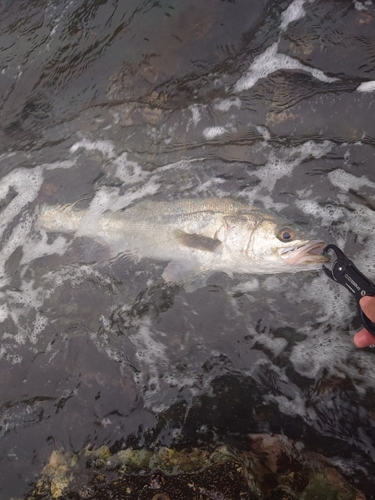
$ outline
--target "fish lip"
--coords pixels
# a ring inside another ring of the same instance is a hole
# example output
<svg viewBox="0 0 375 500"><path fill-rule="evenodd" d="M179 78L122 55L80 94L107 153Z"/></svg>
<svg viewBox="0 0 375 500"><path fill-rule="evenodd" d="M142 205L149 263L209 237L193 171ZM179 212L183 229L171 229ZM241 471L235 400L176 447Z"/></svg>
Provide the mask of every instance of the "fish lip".
<svg viewBox="0 0 375 500"><path fill-rule="evenodd" d="M290 265L293 265L297 263L300 264L314 263L315 264L327 262L329 259L328 257L322 254L325 245L324 241L316 240L308 243L297 245L299 246L283 249L281 252L281 256L286 263Z"/></svg>

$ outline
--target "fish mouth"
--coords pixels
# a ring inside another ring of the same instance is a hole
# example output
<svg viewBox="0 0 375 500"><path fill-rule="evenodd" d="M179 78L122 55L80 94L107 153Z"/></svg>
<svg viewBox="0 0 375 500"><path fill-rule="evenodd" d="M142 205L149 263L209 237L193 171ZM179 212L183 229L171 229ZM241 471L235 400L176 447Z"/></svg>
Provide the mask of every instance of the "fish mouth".
<svg viewBox="0 0 375 500"><path fill-rule="evenodd" d="M311 242L294 247L287 248L282 250L281 256L285 262L290 265L299 264L317 264L326 262L330 259L322 253L325 246L325 243L321 241L313 241Z"/></svg>

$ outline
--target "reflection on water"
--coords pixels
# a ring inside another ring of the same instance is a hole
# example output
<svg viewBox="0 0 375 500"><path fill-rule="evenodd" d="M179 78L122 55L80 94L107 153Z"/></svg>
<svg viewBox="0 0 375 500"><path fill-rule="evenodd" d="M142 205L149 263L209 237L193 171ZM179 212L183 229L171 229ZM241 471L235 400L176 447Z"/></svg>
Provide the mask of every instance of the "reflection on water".
<svg viewBox="0 0 375 500"><path fill-rule="evenodd" d="M283 434L322 454L369 498L374 498L374 388L373 351L355 349L350 337L360 327L353 299L320 272L272 275L212 275L207 286L189 294L183 288L166 284L161 275L167 263L111 256L107 246L81 235L45 232L35 224L41 206L77 202L96 216L108 209L117 211L141 199L165 200L210 196L229 197L286 216L327 241L336 242L364 273L374 276L374 187L372 172L375 133L373 115L375 9L371 1L250 1L164 2L138 1L22 2L2 1L0 38L2 47L0 155L2 180L0 186L1 454L2 498L22 497L56 448L77 453L86 446L147 447L178 445L244 447L244 435L260 432Z"/></svg>

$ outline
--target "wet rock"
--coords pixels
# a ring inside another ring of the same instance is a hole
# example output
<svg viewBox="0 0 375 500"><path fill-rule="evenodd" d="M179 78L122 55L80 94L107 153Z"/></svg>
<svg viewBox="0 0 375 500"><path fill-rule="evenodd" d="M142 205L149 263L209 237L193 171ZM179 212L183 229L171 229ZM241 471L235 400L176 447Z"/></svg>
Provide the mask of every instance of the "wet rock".
<svg viewBox="0 0 375 500"><path fill-rule="evenodd" d="M178 499L210 499L223 500L228 498L241 500L252 498L246 478L244 467L222 449L213 454L198 450L179 452L165 448L154 454L148 451L125 450L107 460L107 449L103 448L92 452L85 450L79 458L86 458L86 463L94 469L90 477L83 474L79 477L73 464L73 459L64 456L62 452L53 452L50 462L42 472L42 478L38 481L33 490L26 498L32 500L45 498L56 499L68 498L77 500L82 498L102 500L117 499L167 500ZM179 471L172 474L167 474L161 470L154 470L150 475L149 470L156 463L168 472ZM107 464L107 469L99 466L98 460L106 460ZM111 469L115 463L118 467L114 475Z"/></svg>
<svg viewBox="0 0 375 500"><path fill-rule="evenodd" d="M85 449L79 454L70 456L59 450L52 453L49 463L42 472L41 477L25 500L58 499L86 499L107 500L115 498L119 500L191 500L295 500L299 499L308 500L318 499L365 500L365 496L346 481L342 474L327 463L325 457L305 451L302 443L290 440L281 435L256 434L248 436L249 444L247 451L233 452L224 447L216 449L213 453L195 448L180 451L169 448L161 448L157 451L125 449L113 454L104 446L95 450Z"/></svg>
<svg viewBox="0 0 375 500"><path fill-rule="evenodd" d="M350 4L346 2L332 3L324 1L305 4L306 16L289 25L287 31L280 44L280 51L298 59L304 63L334 75L356 78L373 79L375 75L373 60L375 51L374 29L375 25L375 14L373 5L369 1L363 4L356 2ZM332 17L333 13L336 19L334 31L332 29Z"/></svg>
<svg viewBox="0 0 375 500"><path fill-rule="evenodd" d="M121 127L126 127L143 124L155 125L160 122L163 116L163 110L153 105L145 105L133 102L128 103L117 106L112 112L115 118ZM152 102L154 91L149 95L149 100Z"/></svg>
<svg viewBox="0 0 375 500"><path fill-rule="evenodd" d="M328 460L322 455L310 452L306 450L303 443L299 441L293 441L282 435L253 434L248 436L250 440L250 451L246 454L251 460L255 483L262 493L265 500L277 500L302 499L307 500L320 499L365 500L365 496L349 484L339 472L328 464Z"/></svg>

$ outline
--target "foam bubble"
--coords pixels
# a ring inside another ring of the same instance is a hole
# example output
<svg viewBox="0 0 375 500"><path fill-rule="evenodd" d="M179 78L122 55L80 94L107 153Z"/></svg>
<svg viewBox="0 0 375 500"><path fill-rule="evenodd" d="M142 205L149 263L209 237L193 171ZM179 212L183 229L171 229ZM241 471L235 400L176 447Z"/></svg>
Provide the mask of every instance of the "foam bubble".
<svg viewBox="0 0 375 500"><path fill-rule="evenodd" d="M278 70L284 69L288 70L293 69L302 70L308 72L315 78L321 81L330 83L339 80L336 78L328 77L320 70L306 66L299 62L298 60L286 55L278 53L278 42L275 42L261 54L255 58L247 73L238 80L234 87L234 92L240 92L252 88L260 79L264 78Z"/></svg>
<svg viewBox="0 0 375 500"><path fill-rule="evenodd" d="M375 90L375 81L367 81L369 82L364 82L359 85L356 90L360 92L374 92Z"/></svg>
<svg viewBox="0 0 375 500"><path fill-rule="evenodd" d="M146 405L151 404L154 400L154 395L160 393L160 371L166 368L169 364L168 357L166 351L166 346L161 342L156 339L154 334L151 329L151 322L149 318L143 318L138 325L137 332L129 337L136 349L136 357L140 363L143 369L139 371L139 378L138 382L144 395Z"/></svg>
<svg viewBox="0 0 375 500"><path fill-rule="evenodd" d="M306 14L306 12L303 6L304 6L306 0L294 0L282 14L281 17L281 23L280 27L282 31L285 31L290 23L299 19L303 18Z"/></svg>
<svg viewBox="0 0 375 500"><path fill-rule="evenodd" d="M2 210L0 226L0 237L2 241L2 246L0 258L0 286L4 287L10 282L10 278L7 274L5 268L8 259L17 248L24 245L31 230L33 222L31 217L27 214L21 215L25 207L36 198L43 181L41 168L39 167L32 170L26 169L17 169L11 172L2 179L1 190L1 197L11 189L18 194ZM0 293L0 301L7 301L7 290ZM12 228L11 223L17 218L19 218L18 222ZM7 238L3 238L5 230L9 232ZM6 309L3 307L3 322Z"/></svg>
<svg viewBox="0 0 375 500"><path fill-rule="evenodd" d="M318 307L316 314L314 327L307 324L300 330L306 332L307 338L295 346L290 358L296 371L305 376L317 377L324 370L335 375L342 373L354 380L361 380L362 387L373 387L375 383L375 377L363 367L370 362L364 353L354 347L347 331L347 326L358 313L354 299L345 289L328 280L325 276L321 275L310 282L300 290L298 300L308 301ZM328 228L335 227L334 236L334 243L345 250L349 232L355 233L357 241L367 241L369 235L373 234L373 228L375 224L375 214L371 209L361 204L356 203L346 194L350 188L360 190L365 186L374 189L375 185L364 176L356 177L340 169L328 173L330 182L345 193L338 195L348 207L336 204L323 206L313 200L298 200L296 204L304 213L322 221L322 225ZM361 271L370 277L374 275L375 247L372 240L353 256L349 254Z"/></svg>
<svg viewBox="0 0 375 500"><path fill-rule="evenodd" d="M265 401L271 401L277 403L280 410L284 414L292 416L299 415L309 422L316 421L316 415L314 409L310 407L306 407L305 398L297 388L293 386L295 393L292 398L288 393L288 396L281 395L279 396L269 395L265 397Z"/></svg>
<svg viewBox="0 0 375 500"><path fill-rule="evenodd" d="M70 153L75 153L77 150L82 148L88 151L96 150L100 152L105 156L109 158L114 157L114 144L110 141L91 141L84 139L74 144L70 149Z"/></svg>
<svg viewBox="0 0 375 500"><path fill-rule="evenodd" d="M332 171L327 175L332 184L347 192L350 189L360 190L364 186L375 189L375 182L370 181L366 176L357 177L354 175L347 172L342 169L337 169Z"/></svg>
<svg viewBox="0 0 375 500"><path fill-rule="evenodd" d="M141 167L137 162L132 161L128 159L128 153L123 153L113 161L116 167L116 171L115 175L126 185L135 184L135 183L144 181L149 174L148 172L144 172Z"/></svg>
<svg viewBox="0 0 375 500"><path fill-rule="evenodd" d="M89 208L85 212L83 217L76 232L77 236L82 236L86 235L95 237L98 233L98 222L102 214L111 207L112 203L116 201L116 192L105 187L100 190L96 192L94 197L90 204Z"/></svg>
<svg viewBox="0 0 375 500"><path fill-rule="evenodd" d="M254 193L258 195L260 190L265 190L269 192L273 192L276 182L280 179L286 176L290 176L295 168L301 164L302 162L311 157L316 158L320 158L326 155L331 150L332 146L329 141L325 141L322 143L317 143L313 141L308 141L294 148L282 148L277 153L271 150L267 163L262 167L260 167L253 173L261 180L261 184ZM269 175L271 171L273 175Z"/></svg>
<svg viewBox="0 0 375 500"><path fill-rule="evenodd" d="M4 322L5 320L8 316L9 312L7 304L1 304L0 307L0 323Z"/></svg>
<svg viewBox="0 0 375 500"><path fill-rule="evenodd" d="M191 112L192 116L192 121L194 125L196 127L201 120L202 116L201 110L201 107L197 105L192 105L188 107Z"/></svg>
<svg viewBox="0 0 375 500"><path fill-rule="evenodd" d="M355 0L354 3L355 9L359 11L367 11L369 7L373 5L373 2L370 0L363 1L359 1Z"/></svg>
<svg viewBox="0 0 375 500"><path fill-rule="evenodd" d="M342 206L331 205L329 204L324 205L320 204L317 200L310 199L297 199L295 202L297 207L302 210L305 215L311 216L315 219L321 219L324 226L326 227L330 226L334 222L343 221L347 214L347 210Z"/></svg>
<svg viewBox="0 0 375 500"><path fill-rule="evenodd" d="M222 112L228 112L232 106L238 109L241 109L241 100L237 97L235 98L222 99L218 101L215 101L213 105L214 109L215 109Z"/></svg>
<svg viewBox="0 0 375 500"><path fill-rule="evenodd" d="M316 320L321 323L329 323L337 328L341 327L343 323L343 320L350 321L356 313L355 309L350 308L351 296L344 290L342 290L334 283L329 282L327 277L322 274L312 280L300 290L299 301L308 301L312 299L319 305L319 310L316 317Z"/></svg>
<svg viewBox="0 0 375 500"><path fill-rule="evenodd" d="M48 244L48 237L46 232L41 230L40 232L41 234L40 239L35 238L29 239L27 245L23 245L23 254L20 263L21 265L25 265L29 264L33 260L50 255L56 254L60 256L64 254L70 245L62 235L60 235L52 242ZM30 227L31 230L31 224Z"/></svg>
<svg viewBox="0 0 375 500"><path fill-rule="evenodd" d="M38 338L40 333L45 329L48 324L48 318L44 316L37 312L35 319L33 331L31 335L31 342L35 344Z"/></svg>
<svg viewBox="0 0 375 500"><path fill-rule="evenodd" d="M111 198L110 209L113 211L119 210L127 206L133 202L141 199L147 196L151 196L157 193L162 185L159 179L158 175L152 175L148 174L151 176L147 179L145 175L145 180L141 183L137 185L132 189L130 188L126 190L125 194L120 195L118 191L115 197ZM116 194L116 189L112 191Z"/></svg>
<svg viewBox="0 0 375 500"><path fill-rule="evenodd" d="M262 126L256 126L256 128L261 135L262 135L264 140L266 141L270 140L271 136L269 131L266 127Z"/></svg>
<svg viewBox="0 0 375 500"><path fill-rule="evenodd" d="M225 182L224 179L218 178L212 178L214 179L210 179L205 182L201 183L194 189L193 193L199 196L210 191L211 189L216 188L221 184Z"/></svg>
<svg viewBox="0 0 375 500"><path fill-rule="evenodd" d="M59 161L51 163L48 163L41 165L41 168L46 170L63 169L68 169L76 165L77 161L75 160L66 160L62 161Z"/></svg>
<svg viewBox="0 0 375 500"><path fill-rule="evenodd" d="M213 139L217 137L226 133L227 131L227 129L225 127L221 126L216 126L212 127L208 127L203 130L203 135L207 140Z"/></svg>
<svg viewBox="0 0 375 500"><path fill-rule="evenodd" d="M42 170L39 166L32 170L22 168L14 170L2 179L0 197L5 197L9 190L13 189L17 194L3 210L0 225L0 237L2 236L5 229L8 225L10 221L20 214L20 213L27 204L35 200L43 181ZM26 185L28 189L24 189Z"/></svg>
<svg viewBox="0 0 375 500"><path fill-rule="evenodd" d="M231 292L234 293L238 292L242 293L253 292L259 289L259 280L256 278L252 278L252 279L242 282L236 286L231 289Z"/></svg>

